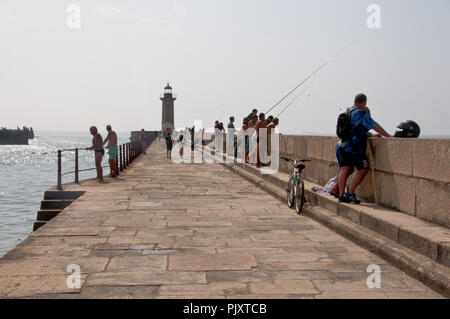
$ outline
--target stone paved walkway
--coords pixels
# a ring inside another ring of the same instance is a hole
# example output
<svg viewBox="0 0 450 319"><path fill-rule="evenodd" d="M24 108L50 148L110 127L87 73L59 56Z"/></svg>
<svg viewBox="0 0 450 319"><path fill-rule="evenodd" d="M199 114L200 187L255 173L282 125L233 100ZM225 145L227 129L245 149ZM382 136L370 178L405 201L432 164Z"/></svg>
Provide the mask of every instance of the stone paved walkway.
<svg viewBox="0 0 450 319"><path fill-rule="evenodd" d="M44 227L40 229L0 260L0 297L106 298L110 297L129 298L439 298L439 295L378 257L308 218L299 216L271 196L217 164L192 164L178 165L166 160L163 144L156 143L134 165L116 180L100 185L92 181L87 181L76 187L88 192ZM374 263L381 267L381 289L368 289L366 267ZM76 264L81 268L81 289L67 287L67 265Z"/></svg>

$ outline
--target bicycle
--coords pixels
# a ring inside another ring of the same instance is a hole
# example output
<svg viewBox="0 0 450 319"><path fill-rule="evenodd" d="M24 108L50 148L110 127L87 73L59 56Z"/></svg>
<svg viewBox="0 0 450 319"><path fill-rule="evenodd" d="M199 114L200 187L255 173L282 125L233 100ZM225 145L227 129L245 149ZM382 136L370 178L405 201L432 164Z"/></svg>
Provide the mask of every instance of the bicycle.
<svg viewBox="0 0 450 319"><path fill-rule="evenodd" d="M302 176L302 171L307 167L303 164L298 164L298 162L306 163L312 161L307 159L297 160L290 159L285 157L280 158L294 164L293 165L294 167L293 172L289 179L287 193L287 204L291 209L295 204L295 209L298 214L301 214L303 209L304 204L306 201L304 193L304 180Z"/></svg>

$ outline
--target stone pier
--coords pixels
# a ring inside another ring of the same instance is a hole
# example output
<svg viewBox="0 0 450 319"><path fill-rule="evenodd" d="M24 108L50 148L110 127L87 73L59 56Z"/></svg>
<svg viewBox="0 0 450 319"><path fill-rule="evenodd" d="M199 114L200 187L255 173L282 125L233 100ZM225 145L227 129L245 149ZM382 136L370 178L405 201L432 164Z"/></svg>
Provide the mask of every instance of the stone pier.
<svg viewBox="0 0 450 319"><path fill-rule="evenodd" d="M5 298L283 298L441 298L442 296L379 257L305 216L299 216L284 204L248 181L217 164L175 164L166 159L164 145L157 142L116 180L108 179L104 185L89 180L69 187L70 190L81 190L86 192L57 216L0 259L0 297ZM368 265L379 265L381 288L368 288ZM74 287L76 273L67 272L70 265L78 265L80 271L80 287Z"/></svg>

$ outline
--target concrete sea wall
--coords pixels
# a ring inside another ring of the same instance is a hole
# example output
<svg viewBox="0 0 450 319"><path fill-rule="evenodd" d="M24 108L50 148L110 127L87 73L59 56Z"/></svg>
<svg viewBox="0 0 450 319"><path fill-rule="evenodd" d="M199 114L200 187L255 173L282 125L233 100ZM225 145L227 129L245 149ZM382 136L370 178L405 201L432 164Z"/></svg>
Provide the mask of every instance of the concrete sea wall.
<svg viewBox="0 0 450 319"><path fill-rule="evenodd" d="M29 140L29 133L28 131L20 130L0 130L0 145L28 145L29 143L28 138Z"/></svg>
<svg viewBox="0 0 450 319"><path fill-rule="evenodd" d="M450 139L402 139L394 138L390 139L370 138L367 152L371 167L370 171L357 193L360 197L384 206L397 209L408 214L450 228ZM331 178L337 175L339 169L335 153L335 149L338 139L334 137L280 135L280 156L287 156L293 158L308 158L313 160L304 172L305 178L312 182L323 185ZM292 170L285 161L280 161L280 170L287 172Z"/></svg>

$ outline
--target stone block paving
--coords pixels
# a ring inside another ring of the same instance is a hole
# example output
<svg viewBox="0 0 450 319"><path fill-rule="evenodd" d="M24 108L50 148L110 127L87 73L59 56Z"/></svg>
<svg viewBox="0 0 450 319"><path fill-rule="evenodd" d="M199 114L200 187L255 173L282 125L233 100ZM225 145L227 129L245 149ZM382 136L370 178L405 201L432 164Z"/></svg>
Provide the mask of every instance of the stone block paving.
<svg viewBox="0 0 450 319"><path fill-rule="evenodd" d="M85 194L63 212L0 259L0 297L7 298L259 298L443 298L435 292L375 255L308 218L299 216L285 205L251 184L217 164L176 164L166 159L164 144L156 143L116 180L108 179L104 185L89 180L70 188L86 190ZM373 263L381 267L381 289L370 289L367 285L367 267ZM69 288L67 266L73 264L80 265L81 288Z"/></svg>

